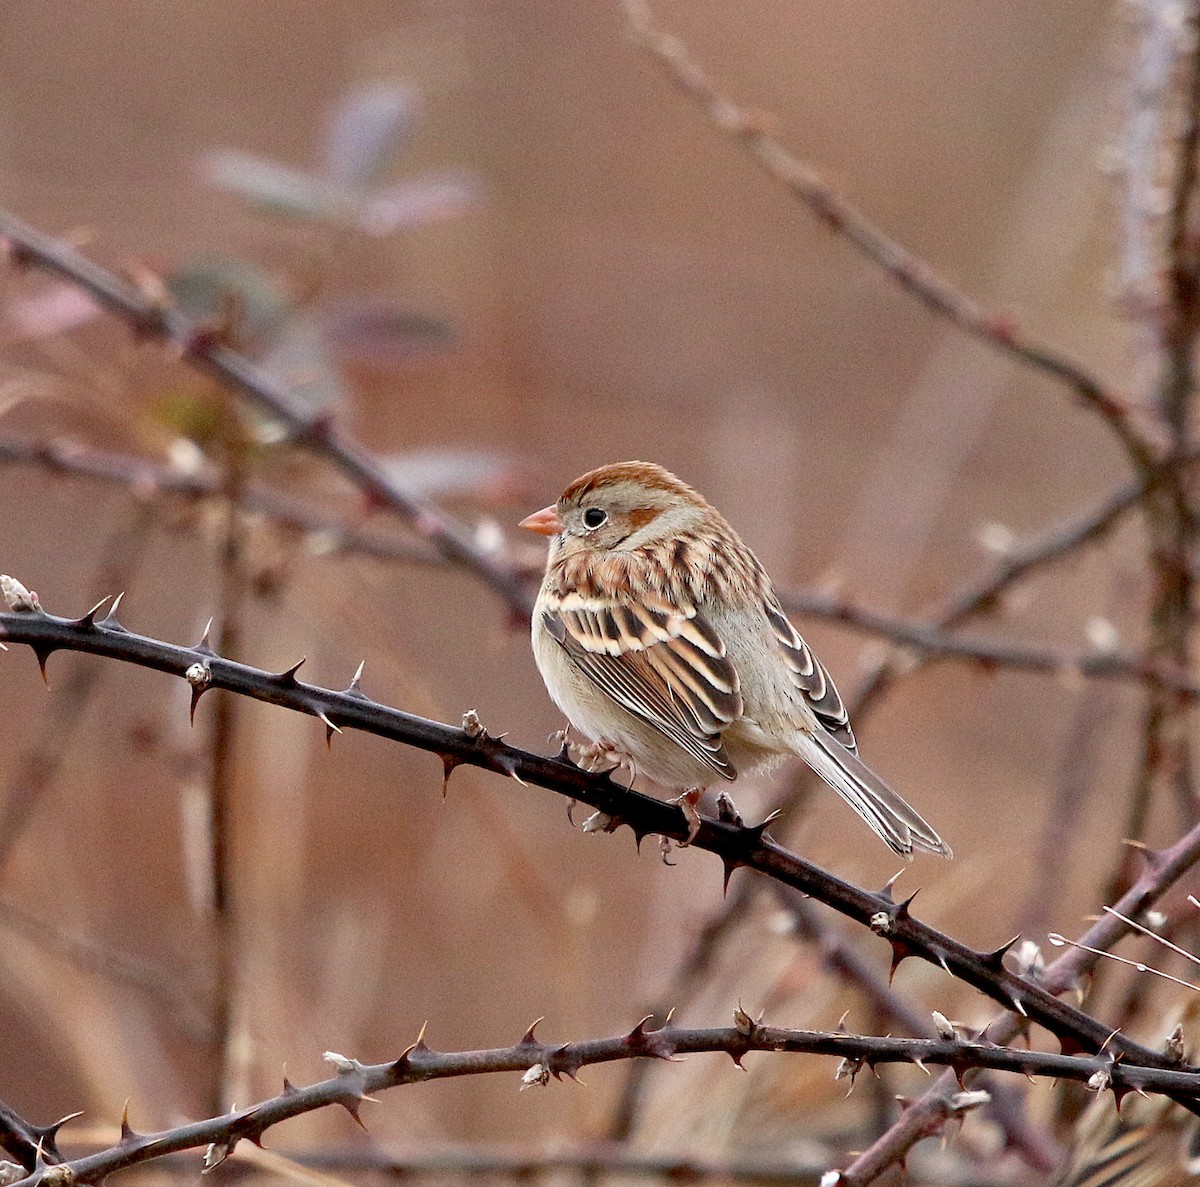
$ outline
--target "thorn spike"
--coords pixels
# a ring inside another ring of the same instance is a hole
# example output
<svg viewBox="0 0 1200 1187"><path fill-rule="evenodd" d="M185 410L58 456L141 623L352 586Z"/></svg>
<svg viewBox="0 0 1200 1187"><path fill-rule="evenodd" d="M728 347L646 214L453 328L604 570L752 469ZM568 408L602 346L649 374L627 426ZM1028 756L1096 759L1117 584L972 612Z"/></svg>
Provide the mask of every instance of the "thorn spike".
<svg viewBox="0 0 1200 1187"><path fill-rule="evenodd" d="M331 748L332 737L334 733L341 734L342 730L335 724L334 724L323 710L318 710L316 715L324 724L326 728L326 736L327 748Z"/></svg>
<svg viewBox="0 0 1200 1187"><path fill-rule="evenodd" d="M112 595L107 595L81 617L75 620L72 625L79 629L92 629L95 625L95 619L98 612L112 599Z"/></svg>
<svg viewBox="0 0 1200 1187"><path fill-rule="evenodd" d="M206 690L206 687L191 686L191 691L189 711L189 722L193 727L196 708L201 697Z"/></svg>
<svg viewBox="0 0 1200 1187"><path fill-rule="evenodd" d="M50 688L46 668L46 662L55 649L38 644L32 647L38 662L41 675L44 682L48 688Z"/></svg>
<svg viewBox="0 0 1200 1187"><path fill-rule="evenodd" d="M212 647L211 642L211 631L213 626L214 618L210 617L206 624L200 640L192 650L202 654L213 656L215 652Z"/></svg>
<svg viewBox="0 0 1200 1187"><path fill-rule="evenodd" d="M544 1020L544 1016L535 1020L528 1028L518 1046L539 1045L535 1035L536 1027Z"/></svg>
<svg viewBox="0 0 1200 1187"><path fill-rule="evenodd" d="M362 690L361 685L361 680L365 664L365 660L360 662L355 672L350 684L345 691L345 695L364 700L371 700Z"/></svg>
<svg viewBox="0 0 1200 1187"><path fill-rule="evenodd" d="M723 896L727 896L731 876L735 869L739 868L739 863L730 859L723 858Z"/></svg>
<svg viewBox="0 0 1200 1187"><path fill-rule="evenodd" d="M452 773L461 764L461 760L456 756L452 754L442 754L443 772L442 798L445 799L447 795L449 781Z"/></svg>
<svg viewBox="0 0 1200 1187"><path fill-rule="evenodd" d="M1019 933L992 952L979 954L980 961L991 969L998 971L1004 971L1003 958L1021 938L1021 934Z"/></svg>
<svg viewBox="0 0 1200 1187"><path fill-rule="evenodd" d="M288 685L292 685L296 684L295 674L306 661L306 655L286 670L272 676L271 679L278 683Z"/></svg>

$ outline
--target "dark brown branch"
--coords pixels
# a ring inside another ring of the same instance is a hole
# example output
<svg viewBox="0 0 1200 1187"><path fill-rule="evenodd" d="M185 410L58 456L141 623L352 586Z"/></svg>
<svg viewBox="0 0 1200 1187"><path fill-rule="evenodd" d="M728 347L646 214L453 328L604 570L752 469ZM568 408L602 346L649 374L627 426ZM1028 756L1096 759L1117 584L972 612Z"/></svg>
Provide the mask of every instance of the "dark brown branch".
<svg viewBox="0 0 1200 1187"><path fill-rule="evenodd" d="M475 574L514 610L526 616L533 602L528 589L502 560L476 544L467 529L434 504L396 485L376 458L359 443L335 429L327 416L313 416L286 386L182 314L160 304L65 243L40 232L6 211L0 211L0 240L5 240L15 262L45 270L85 289L102 307L129 323L137 334L174 346L184 361L211 377L283 426L292 442L329 461L372 502L392 510L448 560Z"/></svg>
<svg viewBox="0 0 1200 1187"><path fill-rule="evenodd" d="M1134 425L1126 402L1061 350L1041 342L1019 327L1012 316L986 308L888 235L824 178L819 170L788 151L770 129L767 117L742 107L725 94L690 55L682 40L658 27L646 0L622 0L631 36L663 68L670 80L704 112L714 126L745 146L769 176L779 182L828 226L923 304L961 330L1070 387L1078 399L1101 415L1138 471L1149 472L1155 460L1151 444Z"/></svg>
<svg viewBox="0 0 1200 1187"><path fill-rule="evenodd" d="M940 1065L960 1072L975 1067L1097 1084L1097 1076L1121 1090L1168 1094L1177 1099L1200 1102L1200 1071L1150 1068L1115 1063L1105 1054L1088 1058L987 1045L960 1039L902 1039L783 1029L751 1024L723 1028L647 1030L642 1022L624 1036L550 1045L537 1039L532 1028L515 1047L448 1053L433 1051L422 1038L394 1062L370 1065L329 1053L326 1058L339 1069L334 1077L300 1089L286 1082L281 1095L232 1113L145 1136L128 1129L112 1148L59 1164L57 1172L43 1166L18 1184L28 1187L47 1181L97 1182L115 1172L181 1150L208 1147L207 1166L223 1160L242 1139L258 1143L267 1130L282 1121L331 1105L340 1105L357 1117L369 1094L391 1088L447 1078L518 1071L527 1086L544 1085L552 1078L574 1077L586 1066L638 1058L670 1060L684 1054L721 1053L739 1063L750 1052L826 1055L842 1060L841 1075L857 1074L853 1069L884 1064ZM973 1099L951 1100L955 1112L983 1102L984 1093Z"/></svg>
<svg viewBox="0 0 1200 1187"><path fill-rule="evenodd" d="M629 790L605 776L592 775L560 759L538 756L511 746L475 727L458 728L404 713L367 699L355 683L344 693L297 681L294 668L273 674L213 655L206 649L182 647L132 633L110 618L97 620L98 609L77 619L58 618L38 609L0 614L0 640L29 645L42 663L57 649L75 650L128 662L188 679L196 699L207 689L222 689L320 718L327 726L362 730L438 754L449 771L461 764L472 765L585 802L628 825L639 839L651 833L684 840L690 831L680 808ZM693 844L718 856L728 872L744 866L815 897L888 940L895 963L914 955L935 964L1083 1051L1106 1048L1134 1065L1168 1067L1167 1058L1120 1035L1114 1037L1103 1023L1067 1005L1037 984L1008 970L1002 962L1007 946L994 953L978 952L912 917L907 903L896 904L889 892L871 893L844 881L789 852L764 833L764 826L753 827L704 818ZM1178 847L1150 859L1163 879L1176 877L1200 856L1200 826Z"/></svg>

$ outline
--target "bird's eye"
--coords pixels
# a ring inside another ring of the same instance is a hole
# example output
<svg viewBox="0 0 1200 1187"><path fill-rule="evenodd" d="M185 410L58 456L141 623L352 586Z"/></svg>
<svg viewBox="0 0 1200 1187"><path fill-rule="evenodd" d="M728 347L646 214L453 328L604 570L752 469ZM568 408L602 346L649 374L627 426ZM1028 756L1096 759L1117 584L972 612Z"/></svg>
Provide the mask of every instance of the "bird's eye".
<svg viewBox="0 0 1200 1187"><path fill-rule="evenodd" d="M607 512L600 508L596 507L590 507L583 512L583 522L585 527L591 530L597 529L605 523L608 517Z"/></svg>

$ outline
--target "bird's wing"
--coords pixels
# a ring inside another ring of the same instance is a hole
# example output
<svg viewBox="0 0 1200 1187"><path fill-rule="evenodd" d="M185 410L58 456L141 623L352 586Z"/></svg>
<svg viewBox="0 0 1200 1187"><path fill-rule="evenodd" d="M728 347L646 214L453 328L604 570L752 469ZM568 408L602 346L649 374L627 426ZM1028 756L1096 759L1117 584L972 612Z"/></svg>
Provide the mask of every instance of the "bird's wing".
<svg viewBox="0 0 1200 1187"><path fill-rule="evenodd" d="M846 750L856 754L857 747L845 705L832 680L801 635L794 628L773 596L763 604L774 635L779 644L795 685L821 724Z"/></svg>
<svg viewBox="0 0 1200 1187"><path fill-rule="evenodd" d="M694 607L650 606L581 595L574 592L552 600L543 614L543 626L562 647L575 666L606 695L729 781L737 776L722 743L722 731L743 712L737 673L727 656L725 645L710 624Z"/></svg>

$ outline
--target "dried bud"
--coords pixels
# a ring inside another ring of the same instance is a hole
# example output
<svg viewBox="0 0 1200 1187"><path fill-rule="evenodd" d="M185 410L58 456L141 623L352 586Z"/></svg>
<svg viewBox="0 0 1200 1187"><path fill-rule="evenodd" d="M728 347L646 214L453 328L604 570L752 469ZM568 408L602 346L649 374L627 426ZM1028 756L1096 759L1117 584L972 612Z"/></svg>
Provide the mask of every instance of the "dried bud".
<svg viewBox="0 0 1200 1187"><path fill-rule="evenodd" d="M1039 946L1034 941L1026 939L1020 942L1013 951L1015 970L1019 975L1039 977L1044 971L1045 962Z"/></svg>
<svg viewBox="0 0 1200 1187"><path fill-rule="evenodd" d="M211 670L206 663L197 662L189 666L184 673L184 678L193 688L202 689L207 688L213 678Z"/></svg>
<svg viewBox="0 0 1200 1187"><path fill-rule="evenodd" d="M1177 1024L1174 1029L1164 1042L1162 1049L1164 1054L1175 1063L1182 1065L1186 1060L1186 1051L1182 1025Z"/></svg>
<svg viewBox="0 0 1200 1187"><path fill-rule="evenodd" d="M6 1187L26 1177L28 1172L20 1165L7 1160L0 1160L0 1187Z"/></svg>
<svg viewBox="0 0 1200 1187"><path fill-rule="evenodd" d="M837 1169L832 1169L825 1172L821 1177L819 1181L819 1187L837 1187L843 1180L843 1175L841 1171Z"/></svg>
<svg viewBox="0 0 1200 1187"><path fill-rule="evenodd" d="M361 1066L356 1060L348 1058L336 1052L326 1051L321 1057L327 1062L334 1066L339 1073L344 1074L358 1070Z"/></svg>
<svg viewBox="0 0 1200 1187"><path fill-rule="evenodd" d="M761 1025L763 1016L760 1012L759 1018L755 1020L747 1013L739 1002L733 1014L735 1027L739 1033L750 1038Z"/></svg>
<svg viewBox="0 0 1200 1187"><path fill-rule="evenodd" d="M887 934L892 929L893 919L890 913L885 911L881 911L873 914L869 921L869 925L872 931L881 935Z"/></svg>
<svg viewBox="0 0 1200 1187"><path fill-rule="evenodd" d="M581 827L582 831L587 834L606 832L612 824L615 818L601 811L597 811L585 819Z"/></svg>
<svg viewBox="0 0 1200 1187"><path fill-rule="evenodd" d="M1119 633L1115 625L1108 619L1101 616L1092 616L1087 621L1085 627L1085 633L1089 643L1097 652L1112 652L1118 648L1120 641Z"/></svg>
<svg viewBox="0 0 1200 1187"><path fill-rule="evenodd" d="M485 735L485 731L481 721L476 710L472 709L467 711L463 716L462 723L462 728L467 737L473 739L477 739Z"/></svg>
<svg viewBox="0 0 1200 1187"><path fill-rule="evenodd" d="M999 556L1009 555L1013 550L1016 544L1016 537L1010 528L1003 524L994 521L981 524L977 531L977 540L984 549Z"/></svg>
<svg viewBox="0 0 1200 1187"><path fill-rule="evenodd" d="M859 1059L843 1058L835 1071L835 1082L848 1077L852 1082L862 1068L863 1062Z"/></svg>
<svg viewBox="0 0 1200 1187"><path fill-rule="evenodd" d="M1088 1090L1099 1093L1104 1091L1111 1085L1111 1075L1107 1069L1100 1069L1093 1073L1089 1078L1086 1085Z"/></svg>
<svg viewBox="0 0 1200 1187"><path fill-rule="evenodd" d="M7 575L0 575L0 591L9 610L15 612L33 612L40 609L37 594L28 590L22 583Z"/></svg>
<svg viewBox="0 0 1200 1187"><path fill-rule="evenodd" d="M237 1140L236 1138L229 1138L220 1142L216 1142L208 1144L203 1157L203 1171L206 1173L218 1166L228 1158L232 1152Z"/></svg>
<svg viewBox="0 0 1200 1187"><path fill-rule="evenodd" d="M535 1086L544 1087L548 1084L551 1074L548 1065L541 1063L536 1063L525 1072L522 1077L520 1091Z"/></svg>
<svg viewBox="0 0 1200 1187"><path fill-rule="evenodd" d="M936 1009L932 1014L933 1023L938 1037L944 1040L952 1041L958 1038L957 1030L952 1022Z"/></svg>

